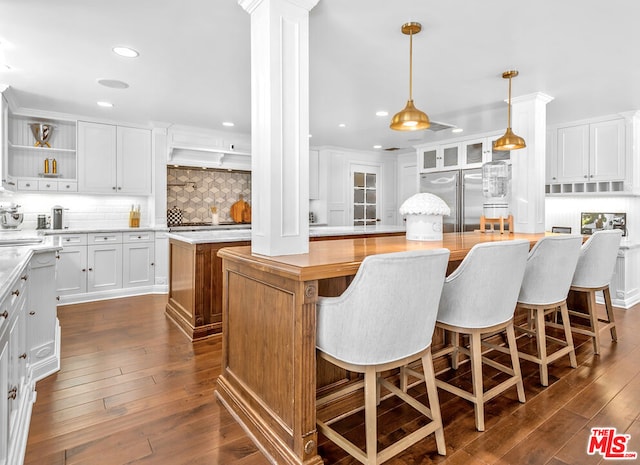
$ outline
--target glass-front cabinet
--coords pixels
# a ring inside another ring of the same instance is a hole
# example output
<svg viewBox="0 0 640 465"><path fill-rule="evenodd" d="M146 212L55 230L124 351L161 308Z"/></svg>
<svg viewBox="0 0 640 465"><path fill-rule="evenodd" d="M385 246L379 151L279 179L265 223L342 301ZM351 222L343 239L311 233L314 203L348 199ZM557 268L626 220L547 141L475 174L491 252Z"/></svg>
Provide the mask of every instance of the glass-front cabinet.
<svg viewBox="0 0 640 465"><path fill-rule="evenodd" d="M424 173L457 169L477 168L482 166L483 163L495 161L510 161L510 151L498 151L494 148L495 142L502 134L494 134L494 135L435 145L417 147L420 172Z"/></svg>

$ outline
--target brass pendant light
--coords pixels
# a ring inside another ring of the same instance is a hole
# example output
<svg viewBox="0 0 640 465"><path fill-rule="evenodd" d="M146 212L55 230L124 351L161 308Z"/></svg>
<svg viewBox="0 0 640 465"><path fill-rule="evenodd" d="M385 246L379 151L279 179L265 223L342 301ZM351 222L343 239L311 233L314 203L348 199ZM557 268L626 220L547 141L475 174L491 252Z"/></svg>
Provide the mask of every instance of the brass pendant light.
<svg viewBox="0 0 640 465"><path fill-rule="evenodd" d="M509 151L527 147L523 138L514 134L511 128L511 79L519 75L518 70L509 70L511 71L506 71L501 75L505 79L509 79L508 104L508 126L504 135L495 141L493 149L499 151Z"/></svg>
<svg viewBox="0 0 640 465"><path fill-rule="evenodd" d="M412 37L421 31L421 24L416 22L410 22L404 24L401 29L402 33L410 36L410 54L409 99L404 109L394 115L390 124L390 129L401 131L410 131L423 130L430 127L430 122L428 116L414 106L412 95Z"/></svg>

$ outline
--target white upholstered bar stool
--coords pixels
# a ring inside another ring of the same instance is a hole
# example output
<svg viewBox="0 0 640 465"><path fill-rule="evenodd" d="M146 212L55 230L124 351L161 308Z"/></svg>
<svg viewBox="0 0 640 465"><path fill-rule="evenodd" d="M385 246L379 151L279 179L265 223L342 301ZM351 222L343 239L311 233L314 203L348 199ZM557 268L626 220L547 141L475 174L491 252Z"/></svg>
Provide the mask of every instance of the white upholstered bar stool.
<svg viewBox="0 0 640 465"><path fill-rule="evenodd" d="M582 236L547 236L538 241L529 253L525 273L519 294L517 307L526 311L529 323L527 327L515 326L520 330L536 336L537 354L533 355L519 351L519 358L540 364L540 381L543 386L548 386L548 365L561 357L569 355L570 364L574 369L577 365L566 301L567 296L576 267L582 243ZM550 336L546 332L546 325L563 329L565 340ZM559 308L562 316L562 326L546 320L544 316L555 313ZM547 348L547 341L563 346L549 355Z"/></svg>
<svg viewBox="0 0 640 465"><path fill-rule="evenodd" d="M586 293L587 313L569 309L569 315L574 317L571 322L572 332L591 336L595 354L600 354L600 331L606 329L610 330L612 341L616 341L617 337L609 287L613 274L622 235L622 230L606 230L604 231L597 231L583 244L571 285L570 290L575 292ZM607 319L599 319L597 313L595 295L599 291L603 291ZM588 326L574 324L578 318L586 321Z"/></svg>
<svg viewBox="0 0 640 465"><path fill-rule="evenodd" d="M511 240L513 241L490 242L478 244L472 248L456 270L446 278L440 303L436 325L452 333L452 345L434 354L434 358L451 353L453 369L457 368L459 351L470 357L473 392L470 393L440 379L436 379L436 386L474 403L476 427L479 431L484 431L484 403L515 385L520 403L526 401L517 351L513 320L517 300L523 277L530 244L528 240ZM481 346L483 336L495 334L506 330L512 367L509 367L483 356ZM485 392L483 386L482 364L484 363L511 376L507 379ZM469 335L469 348L459 345L459 334Z"/></svg>
<svg viewBox="0 0 640 465"><path fill-rule="evenodd" d="M444 436L430 347L449 255L448 249L439 249L375 255L366 257L348 288L338 297L320 297L317 306L317 355L342 369L364 374L363 380L317 400L318 408L364 386L364 406L327 420L317 420L318 428L325 436L363 464L372 465L384 462L434 432L439 455L445 455ZM377 423L378 383L429 418L430 422L379 452L377 448ZM426 387L429 406L422 404L377 374L420 359L426 375ZM331 424L365 408L366 446L365 452L336 431Z"/></svg>

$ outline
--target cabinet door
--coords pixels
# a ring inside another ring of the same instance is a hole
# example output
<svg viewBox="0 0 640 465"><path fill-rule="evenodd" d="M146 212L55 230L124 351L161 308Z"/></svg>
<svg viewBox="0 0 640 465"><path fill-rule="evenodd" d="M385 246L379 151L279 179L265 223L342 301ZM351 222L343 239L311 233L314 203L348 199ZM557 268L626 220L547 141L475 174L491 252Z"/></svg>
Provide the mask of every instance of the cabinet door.
<svg viewBox="0 0 640 465"><path fill-rule="evenodd" d="M438 158L437 147L424 149L420 153L420 172L427 172L436 170L438 167Z"/></svg>
<svg viewBox="0 0 640 465"><path fill-rule="evenodd" d="M117 189L118 193L136 194L151 194L151 169L152 165L151 146L151 131L146 129L123 127L117 126Z"/></svg>
<svg viewBox="0 0 640 465"><path fill-rule="evenodd" d="M589 176L589 181L601 181L599 180L611 181L624 180L625 176L625 131L624 120L614 120L598 123L594 123L590 125L590 152L589 165L590 169Z"/></svg>
<svg viewBox="0 0 640 465"><path fill-rule="evenodd" d="M484 155L484 151L486 150L485 145L486 144L485 139L479 139L477 140L473 140L467 141L462 144L463 159L462 163L465 168L477 166L478 168L482 164L485 158Z"/></svg>
<svg viewBox="0 0 640 465"><path fill-rule="evenodd" d="M59 253L59 258L56 271L56 291L58 295L65 295L87 293L87 246L65 246Z"/></svg>
<svg viewBox="0 0 640 465"><path fill-rule="evenodd" d="M8 446L9 424L7 419L9 418L9 402L13 402L7 398L7 391L12 388L9 387L8 368L9 363L8 332L0 339L0 386L2 390L0 397L0 420L0 465L6 465L8 456Z"/></svg>
<svg viewBox="0 0 640 465"><path fill-rule="evenodd" d="M34 380L38 380L49 374L59 366L59 362L56 358L56 332L57 326L56 302L55 298L56 294L55 268L56 264L55 252L43 252L34 254L30 262L28 301L25 313L27 332L27 347L28 359L32 369Z"/></svg>
<svg viewBox="0 0 640 465"><path fill-rule="evenodd" d="M8 159L9 155L8 144L8 103L3 95L0 94L0 171L1 187L5 189L15 191L16 187L14 180L9 178L8 167Z"/></svg>
<svg viewBox="0 0 640 465"><path fill-rule="evenodd" d="M588 181L589 169L589 125L579 125L565 128L559 128L557 132L557 158L558 182L583 182Z"/></svg>
<svg viewBox="0 0 640 465"><path fill-rule="evenodd" d="M25 342L26 336L24 316L24 300L22 299L14 311L16 314L9 332L8 382L9 396L9 444L15 444L15 435L18 434L19 420L21 415L20 408L22 404L22 400L26 394L26 344Z"/></svg>
<svg viewBox="0 0 640 465"><path fill-rule="evenodd" d="M123 244L123 287L127 288L130 287L149 286L153 285L155 280L154 265L154 242L141 242L139 243L127 243Z"/></svg>
<svg viewBox="0 0 640 465"><path fill-rule="evenodd" d="M87 246L87 277L87 291L91 292L117 289L122 287L122 244L107 244L103 245Z"/></svg>
<svg viewBox="0 0 640 465"><path fill-rule="evenodd" d="M501 137L501 135L495 135L495 136L487 138L486 145L484 149L486 156L483 162L498 161L508 161L512 158L510 157L511 151L501 151L495 150L495 141Z"/></svg>
<svg viewBox="0 0 640 465"><path fill-rule="evenodd" d="M116 168L116 126L111 125L79 121L77 126L78 134L78 188L79 192L112 193L116 192L117 187Z"/></svg>
<svg viewBox="0 0 640 465"><path fill-rule="evenodd" d="M460 154L461 148L460 144L453 144L451 145L443 145L440 149L441 153L439 155L440 166L444 169L452 169L458 167L460 163Z"/></svg>

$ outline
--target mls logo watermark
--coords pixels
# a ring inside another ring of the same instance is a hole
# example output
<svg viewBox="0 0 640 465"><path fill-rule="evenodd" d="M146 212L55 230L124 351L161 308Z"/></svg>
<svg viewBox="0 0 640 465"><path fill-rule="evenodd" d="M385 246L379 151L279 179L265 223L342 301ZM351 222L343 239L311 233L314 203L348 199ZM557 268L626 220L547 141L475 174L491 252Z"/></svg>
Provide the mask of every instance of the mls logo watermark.
<svg viewBox="0 0 640 465"><path fill-rule="evenodd" d="M606 459L637 459L637 452L628 452L627 447L630 436L629 434L617 434L616 428L592 428L587 451L589 455L601 454Z"/></svg>

